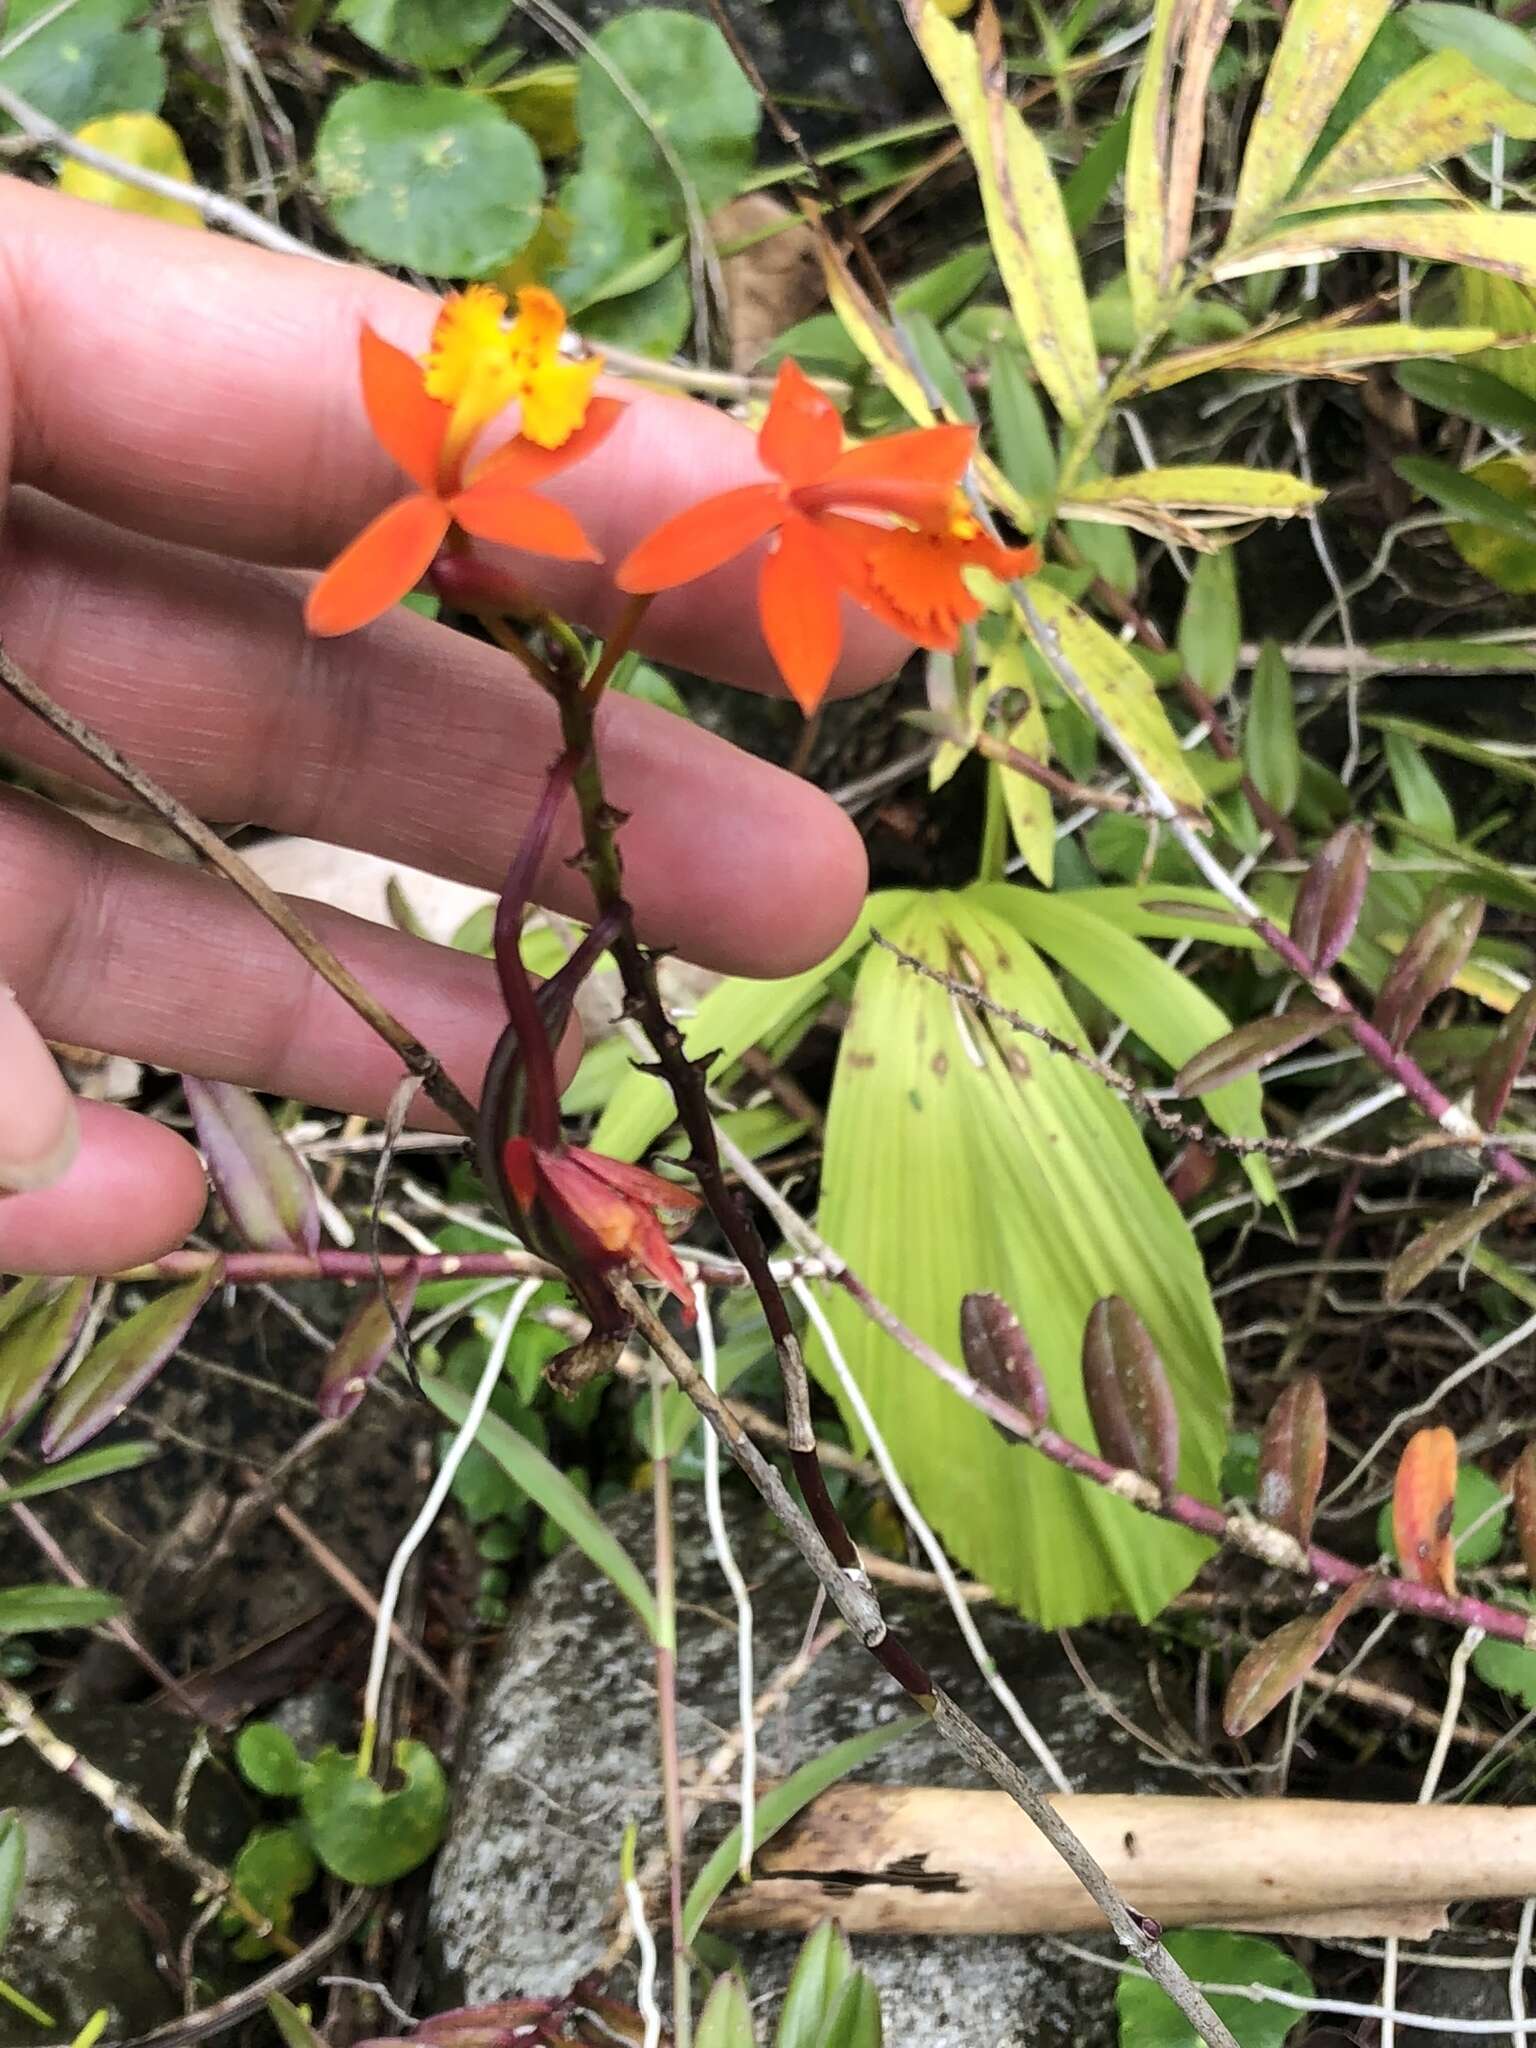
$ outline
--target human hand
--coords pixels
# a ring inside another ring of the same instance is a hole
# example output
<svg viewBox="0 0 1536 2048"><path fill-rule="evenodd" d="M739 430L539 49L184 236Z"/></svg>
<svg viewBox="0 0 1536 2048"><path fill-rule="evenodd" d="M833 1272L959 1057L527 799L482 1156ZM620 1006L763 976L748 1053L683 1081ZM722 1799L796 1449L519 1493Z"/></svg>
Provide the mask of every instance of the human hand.
<svg viewBox="0 0 1536 2048"><path fill-rule="evenodd" d="M424 346L436 301L370 272L291 259L107 211L0 178L0 482L10 477L0 547L0 638L21 667L201 815L322 838L487 886L499 886L559 743L552 706L507 656L402 610L349 639L314 642L302 630L304 580L400 489L365 423L356 375L362 321L412 352ZM0 998L0 1185L26 1188L0 1201L0 1271L108 1271L169 1249L197 1222L206 1190L195 1152L166 1127L107 1104L70 1104L37 1033L342 1109L380 1114L401 1074L395 1058L228 883L102 838L39 799L0 787L0 976L22 1005ZM726 972L784 975L823 957L853 922L867 879L858 835L824 795L664 711L621 697L603 707L604 757L642 936ZM577 513L611 568L639 536L704 493L761 475L746 429L703 405L636 390L604 446L548 489ZM472 1095L504 1016L491 964L309 904L302 914ZM647 653L752 689L777 686L756 622L751 556L653 604L640 640ZM486 562L536 600L601 631L620 606L604 569L494 553ZM86 761L7 698L0 701L0 749L33 766L100 783ZM902 643L850 609L840 690L865 685L889 669ZM576 915L588 907L567 815L546 863L540 898Z"/></svg>

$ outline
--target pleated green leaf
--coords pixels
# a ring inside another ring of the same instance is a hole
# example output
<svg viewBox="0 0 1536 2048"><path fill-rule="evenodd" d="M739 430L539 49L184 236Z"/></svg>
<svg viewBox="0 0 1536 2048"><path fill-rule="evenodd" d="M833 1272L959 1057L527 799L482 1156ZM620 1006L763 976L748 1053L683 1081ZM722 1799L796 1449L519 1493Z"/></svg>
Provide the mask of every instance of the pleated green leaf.
<svg viewBox="0 0 1536 2048"><path fill-rule="evenodd" d="M861 1277L916 1332L957 1361L962 1297L989 1289L1015 1308L1048 1383L1053 1426L1084 1445L1094 1442L1079 1370L1084 1328L1095 1301L1118 1293L1135 1307L1168 1366L1181 1426L1180 1486L1214 1499L1225 1438L1225 1381L1217 1325L1197 1250L1123 1103L1085 1070L909 970L889 950L874 946L863 960L828 1117L820 1226ZM960 1562L1046 1626L1063 1626L1112 1611L1151 1617L1194 1575L1209 1546L1186 1530L1151 1519L999 1436L987 1421L915 1362L834 1286L823 1293L834 1333L918 1502ZM978 892L874 900L873 924L903 950L970 983L1063 1037L1082 1042L1082 1032L1045 962Z"/></svg>
<svg viewBox="0 0 1536 2048"><path fill-rule="evenodd" d="M1103 890L1053 895L1011 886L988 885L973 894L1109 1007L1175 1072L1197 1051L1230 1028L1230 1018L1196 984L1149 947L1094 912ZM1251 1076L1203 1095L1201 1104L1213 1123L1230 1137L1263 1137L1262 1084ZM1250 1182L1264 1201L1275 1201L1277 1192L1269 1162L1258 1154L1244 1161Z"/></svg>

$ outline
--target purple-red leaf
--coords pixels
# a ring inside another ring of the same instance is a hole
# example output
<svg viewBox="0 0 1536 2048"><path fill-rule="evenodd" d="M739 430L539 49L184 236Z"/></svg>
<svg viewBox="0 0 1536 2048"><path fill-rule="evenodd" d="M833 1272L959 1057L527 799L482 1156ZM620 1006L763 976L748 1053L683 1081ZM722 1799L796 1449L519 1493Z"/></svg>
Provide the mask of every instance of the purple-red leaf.
<svg viewBox="0 0 1536 2048"><path fill-rule="evenodd" d="M1393 1500L1394 1539L1401 1570L1413 1582L1453 1596L1456 1589L1453 1526L1457 1477L1456 1444L1452 1431L1444 1426L1419 1429L1406 1445L1396 1473Z"/></svg>
<svg viewBox="0 0 1536 2048"><path fill-rule="evenodd" d="M1292 910L1290 936L1319 972L1327 972L1349 943L1360 915L1370 867L1370 842L1363 828L1349 823L1336 831L1318 852L1303 879Z"/></svg>
<svg viewBox="0 0 1536 2048"><path fill-rule="evenodd" d="M1352 1582L1322 1616L1302 1617L1284 1625L1247 1654L1231 1677L1223 1705L1223 1728L1235 1740L1251 1731L1304 1680L1330 1647L1343 1621L1359 1606L1372 1586L1369 1577Z"/></svg>
<svg viewBox="0 0 1536 2048"><path fill-rule="evenodd" d="M381 1370L397 1340L396 1323L408 1321L419 1281L415 1268L407 1268L386 1283L387 1299L376 1291L359 1307L340 1335L328 1359L317 1396L319 1414L328 1419L343 1419L358 1406L371 1379Z"/></svg>
<svg viewBox="0 0 1536 2048"><path fill-rule="evenodd" d="M1516 1463L1512 1478L1512 1487L1515 1525L1521 1552L1530 1581L1536 1585L1536 1442L1527 1445Z"/></svg>
<svg viewBox="0 0 1536 2048"><path fill-rule="evenodd" d="M1479 898L1458 895L1433 908L1403 946L1383 984L1371 1020L1398 1050L1415 1031L1430 1003L1452 983L1465 964L1480 929L1485 906Z"/></svg>
<svg viewBox="0 0 1536 2048"><path fill-rule="evenodd" d="M1257 1018L1234 1029L1193 1055L1176 1074L1172 1087L1177 1094L1187 1097L1206 1093L1254 1073L1339 1024L1335 1012L1322 1006L1297 1006L1279 1015Z"/></svg>
<svg viewBox="0 0 1536 2048"><path fill-rule="evenodd" d="M0 1437L8 1433L20 1423L44 1393L53 1376L67 1360L84 1326L95 1282L82 1278L61 1285L54 1281L24 1282L10 1294L24 1297L23 1312L0 1326Z"/></svg>
<svg viewBox="0 0 1536 2048"><path fill-rule="evenodd" d="M1319 1381L1309 1373L1284 1389L1269 1414L1262 1439L1258 1463L1258 1510L1262 1518L1283 1529L1304 1547L1309 1543L1326 1457L1326 1401Z"/></svg>
<svg viewBox="0 0 1536 2048"><path fill-rule="evenodd" d="M1442 1219L1407 1245L1390 1264L1383 1279L1383 1299L1391 1305L1403 1299L1451 1257L1505 1215L1536 1198L1536 1183L1524 1183L1503 1189L1478 1206Z"/></svg>
<svg viewBox="0 0 1536 2048"><path fill-rule="evenodd" d="M1015 1313L998 1294L986 1292L971 1292L963 1298L961 1310L961 1336L964 1359L973 1378L988 1391L1026 1414L1036 1426L1046 1422L1049 1402L1046 1384L1031 1346Z"/></svg>
<svg viewBox="0 0 1536 2048"><path fill-rule="evenodd" d="M216 1261L204 1274L160 1294L112 1328L87 1354L54 1397L42 1434L41 1447L45 1460L51 1463L75 1451L115 1420L175 1354L196 1316L222 1278L222 1264Z"/></svg>
<svg viewBox="0 0 1536 2048"><path fill-rule="evenodd" d="M184 1090L211 1179L235 1229L254 1250L311 1254L319 1244L320 1218L317 1192L307 1167L276 1130L254 1095L229 1083L184 1077Z"/></svg>
<svg viewBox="0 0 1536 2048"><path fill-rule="evenodd" d="M1179 1426L1176 1408L1162 1360L1146 1327L1131 1305L1116 1295L1100 1299L1091 1311L1085 1329L1082 1358L1084 1390L1101 1454L1114 1465L1135 1471L1167 1492L1174 1488L1179 1456Z"/></svg>
<svg viewBox="0 0 1536 2048"><path fill-rule="evenodd" d="M1491 1132L1496 1128L1512 1089L1526 1067L1536 1035L1536 984L1531 986L1504 1019L1492 1043L1475 1066L1471 1111L1480 1129Z"/></svg>

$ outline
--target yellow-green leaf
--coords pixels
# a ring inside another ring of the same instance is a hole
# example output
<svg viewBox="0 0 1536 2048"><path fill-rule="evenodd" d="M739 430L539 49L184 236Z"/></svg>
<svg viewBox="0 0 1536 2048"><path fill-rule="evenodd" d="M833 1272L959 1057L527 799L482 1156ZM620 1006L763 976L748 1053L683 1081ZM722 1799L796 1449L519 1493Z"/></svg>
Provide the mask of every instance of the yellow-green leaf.
<svg viewBox="0 0 1536 2048"><path fill-rule="evenodd" d="M1218 261L1217 276L1224 278L1307 264L1353 250L1396 252L1428 261L1463 264L1485 269L1526 284L1536 284L1536 214L1467 207L1356 210L1290 223L1269 237L1239 249L1234 242Z"/></svg>
<svg viewBox="0 0 1536 2048"><path fill-rule="evenodd" d="M158 114L132 111L87 122L74 139L140 169L187 184L193 183L191 169L179 136ZM157 194L75 159L65 159L58 177L60 191L123 211L143 214L193 228L204 227L203 214L194 206Z"/></svg>
<svg viewBox="0 0 1536 2048"><path fill-rule="evenodd" d="M1016 1310L1050 1388L1052 1424L1080 1444L1093 1442L1079 1368L1084 1329L1095 1301L1117 1293L1134 1307L1167 1365L1180 1418L1180 1485L1211 1499L1223 1446L1225 1394L1219 1335L1197 1249L1124 1104L1084 1069L907 969L886 949L874 946L863 961L828 1116L820 1225L862 1278L914 1330L958 1365L961 1303L968 1292L994 1291ZM1152 1616L1198 1567L1209 1546L1188 1531L1149 1519L999 1435L987 1420L915 1363L835 1285L822 1292L835 1335L918 1502L958 1560L1048 1627L1112 1610ZM1085 1042L1053 975L1018 931L970 893L913 897L897 915L875 900L875 924L903 949L970 982L1064 1038Z"/></svg>
<svg viewBox="0 0 1536 2048"><path fill-rule="evenodd" d="M1014 840L1027 868L1047 890L1053 882L1055 834L1050 792L1030 778L1002 764L997 771L1002 777L1002 797ZM1017 691L1025 706L1005 733L1008 744L1041 763L1049 760L1051 745L1038 685L1022 642L1013 639L1004 646L988 672L986 687L991 695L1004 690Z"/></svg>
<svg viewBox="0 0 1536 2048"><path fill-rule="evenodd" d="M1332 320L1295 325L1273 332L1176 352L1147 367L1137 378L1137 389L1156 390L1214 371L1254 371L1359 381L1365 365L1418 358L1459 356L1488 349L1497 337L1491 326L1421 328L1399 323L1368 323L1345 327ZM1531 330L1536 333L1536 316L1533 312Z"/></svg>
<svg viewBox="0 0 1536 2048"><path fill-rule="evenodd" d="M1522 527L1536 527L1536 487L1528 462L1520 457L1494 456L1466 474L1467 480L1506 501L1520 520L1505 530L1495 521L1452 520L1447 527L1447 537L1467 563L1503 591L1520 595L1536 594L1536 543Z"/></svg>
<svg viewBox="0 0 1536 2048"><path fill-rule="evenodd" d="M1390 8L1390 0L1298 0L1288 9L1280 44L1266 76L1245 151L1228 236L1227 248L1235 252L1263 229L1293 185L1356 66Z"/></svg>
<svg viewBox="0 0 1536 2048"><path fill-rule="evenodd" d="M1457 273L1458 312L1467 323L1488 325L1500 337L1536 337L1536 296L1526 287L1481 270L1464 268ZM1536 344L1513 348L1493 348L1476 358L1477 366L1506 382L1536 402Z"/></svg>
<svg viewBox="0 0 1536 2048"><path fill-rule="evenodd" d="M1112 729L1127 752L1175 802L1197 809L1203 805L1203 793L1189 766L1147 671L1115 637L1041 577L1030 582L1026 595L1016 601L1023 624L1058 678Z"/></svg>
<svg viewBox="0 0 1536 2048"><path fill-rule="evenodd" d="M1183 13L1183 0L1157 0L1145 57L1133 107L1124 176L1126 272L1136 328L1146 330L1164 291L1166 212L1165 166L1171 145L1173 112L1173 76L1178 44L1173 32L1174 19Z"/></svg>
<svg viewBox="0 0 1536 2048"><path fill-rule="evenodd" d="M1038 376L1069 426L1078 423L1096 402L1099 391L1098 361L1080 266L1060 192L1042 145L1009 100L1001 48L982 53L973 37L946 20L935 0L902 0L907 20L976 167L990 239L1005 289Z"/></svg>
<svg viewBox="0 0 1536 2048"><path fill-rule="evenodd" d="M1149 470L1122 476L1081 480L1073 488L1073 508L1087 503L1118 507L1227 512L1285 517L1310 509L1326 496L1323 490L1287 473L1224 463Z"/></svg>
<svg viewBox="0 0 1536 2048"><path fill-rule="evenodd" d="M1536 106L1521 100L1455 50L1443 49L1417 63L1386 86L1345 134L1292 203L1297 206L1339 201L1485 144L1497 130L1521 138L1536 136Z"/></svg>

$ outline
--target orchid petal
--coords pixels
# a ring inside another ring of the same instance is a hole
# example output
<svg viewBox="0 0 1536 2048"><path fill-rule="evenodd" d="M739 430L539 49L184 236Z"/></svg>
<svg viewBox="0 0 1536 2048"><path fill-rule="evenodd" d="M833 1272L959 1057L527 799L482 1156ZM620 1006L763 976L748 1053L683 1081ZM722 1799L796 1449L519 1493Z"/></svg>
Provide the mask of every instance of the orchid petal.
<svg viewBox="0 0 1536 2048"><path fill-rule="evenodd" d="M435 490L439 458L450 417L450 408L425 394L421 364L385 341L365 324L360 335L360 372L365 409L375 437L408 477L429 495Z"/></svg>
<svg viewBox="0 0 1536 2048"><path fill-rule="evenodd" d="M623 1194L652 1208L691 1212L702 1206L700 1195L647 1169L578 1147L571 1147L569 1152L591 1172Z"/></svg>
<svg viewBox="0 0 1536 2048"><path fill-rule="evenodd" d="M463 530L477 538L526 552L561 560L597 562L603 558L571 511L499 476L481 479L449 501L453 519Z"/></svg>
<svg viewBox="0 0 1536 2048"><path fill-rule="evenodd" d="M952 492L962 477L978 442L974 426L915 426L903 434L883 434L879 440L864 440L837 460L819 481L835 497L834 486L844 483L918 483Z"/></svg>
<svg viewBox="0 0 1536 2048"><path fill-rule="evenodd" d="M842 634L838 576L812 523L793 516L784 523L775 549L764 558L759 579L759 607L765 639L787 686L802 710L809 716L825 694L841 650Z"/></svg>
<svg viewBox="0 0 1536 2048"><path fill-rule="evenodd" d="M781 362L767 414L759 436L759 455L764 464L793 487L820 480L841 455L843 431L841 417L826 395L818 389L790 357Z"/></svg>
<svg viewBox="0 0 1536 2048"><path fill-rule="evenodd" d="M770 483L742 486L702 501L657 528L626 557L614 578L619 588L631 594L646 594L674 587L715 570L772 530L784 514L780 490Z"/></svg>
<svg viewBox="0 0 1536 2048"><path fill-rule="evenodd" d="M622 400L598 396L589 404L585 421L556 449L543 448L517 434L469 471L466 487L472 489L492 479L535 489L592 452L606 438L626 408Z"/></svg>
<svg viewBox="0 0 1536 2048"><path fill-rule="evenodd" d="M431 496L420 495L398 501L378 517L338 556L310 591L305 606L305 627L316 637L331 637L349 632L374 621L417 585L428 569L451 524L448 508Z"/></svg>

